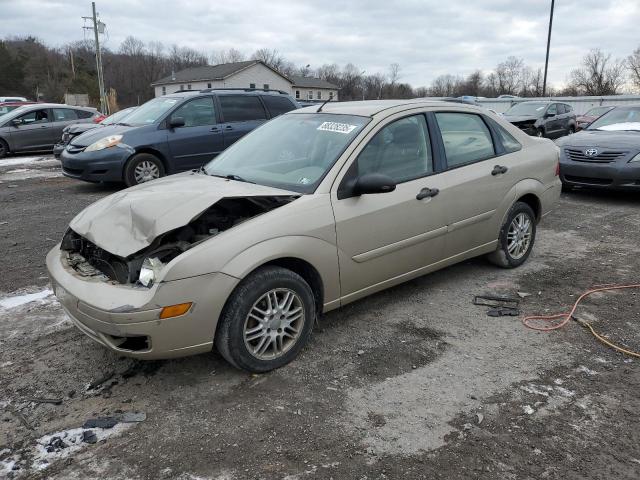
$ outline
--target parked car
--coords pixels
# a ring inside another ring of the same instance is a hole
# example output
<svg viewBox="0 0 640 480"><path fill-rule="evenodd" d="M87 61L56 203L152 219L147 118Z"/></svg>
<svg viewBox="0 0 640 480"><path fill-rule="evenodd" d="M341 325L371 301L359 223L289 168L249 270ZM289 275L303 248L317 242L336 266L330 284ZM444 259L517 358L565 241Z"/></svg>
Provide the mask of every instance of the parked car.
<svg viewBox="0 0 640 480"><path fill-rule="evenodd" d="M38 103L30 105L23 105L0 117L0 159L8 154L25 151L38 151L51 150L61 135L64 127L72 123L83 122L91 122L98 113L94 108L78 107L61 104Z"/></svg>
<svg viewBox="0 0 640 480"><path fill-rule="evenodd" d="M501 94L503 95L500 95L496 98L503 99L518 99L519 97L515 95L505 94Z"/></svg>
<svg viewBox="0 0 640 480"><path fill-rule="evenodd" d="M145 359L177 357L216 349L233 365L252 372L265 372L290 362L306 343L317 315L397 284L466 259L485 254L500 267L513 268L525 262L534 245L537 222L552 209L560 194L557 147L549 140L529 137L507 122L476 107L432 101L392 100L333 103L293 110L259 127L199 170L166 177L103 198L74 217L61 243L51 250L46 261L56 296L77 327L90 337L119 354Z"/></svg>
<svg viewBox="0 0 640 480"><path fill-rule="evenodd" d="M21 106L26 105L33 104L36 102L20 102L17 101L13 102L0 102L0 116L4 115L16 109Z"/></svg>
<svg viewBox="0 0 640 480"><path fill-rule="evenodd" d="M514 105L503 114L504 118L528 134L534 136L551 138L555 138L576 132L576 117L571 106L564 103L545 101L526 101Z"/></svg>
<svg viewBox="0 0 640 480"><path fill-rule="evenodd" d="M28 102L27 98L23 97L13 96L0 96L0 103L7 102Z"/></svg>
<svg viewBox="0 0 640 480"><path fill-rule="evenodd" d="M561 148L560 167L562 183L566 190L577 186L595 188L640 191L640 105L617 107L604 114L580 132L557 141L557 145Z"/></svg>
<svg viewBox="0 0 640 480"><path fill-rule="evenodd" d="M600 106L589 109L586 113L576 116L576 121L577 125L576 127L576 131L579 131L585 128L595 120L607 112L614 108L613 106Z"/></svg>
<svg viewBox="0 0 640 480"><path fill-rule="evenodd" d="M98 127L117 124L133 111L137 108L135 107L130 107L119 111L107 117L104 116L96 118L102 118L100 121L91 123L77 123L66 126L63 130L61 140L54 147L53 152L55 157L59 158L62 152L70 141L77 136L85 132Z"/></svg>
<svg viewBox="0 0 640 480"><path fill-rule="evenodd" d="M86 132L73 139L60 156L64 175L89 182L124 182L128 187L174 173L199 168L247 133L269 119L298 107L291 96L283 92L251 89L209 89L201 91L187 91L156 98L144 104L126 118L126 122Z"/></svg>

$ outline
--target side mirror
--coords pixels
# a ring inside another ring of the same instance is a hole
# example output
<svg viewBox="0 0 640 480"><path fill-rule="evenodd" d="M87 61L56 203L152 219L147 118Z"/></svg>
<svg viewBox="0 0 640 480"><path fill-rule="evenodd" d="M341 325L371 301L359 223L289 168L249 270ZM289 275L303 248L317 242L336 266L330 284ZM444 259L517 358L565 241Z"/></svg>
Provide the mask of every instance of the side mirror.
<svg viewBox="0 0 640 480"><path fill-rule="evenodd" d="M356 195L382 193L386 193L394 191L396 187L395 181L390 177L386 175L378 173L368 173L357 178L353 188L353 193Z"/></svg>
<svg viewBox="0 0 640 480"><path fill-rule="evenodd" d="M11 125L15 126L13 127L17 127L20 126L22 124L22 120L18 119L14 119L11 121Z"/></svg>
<svg viewBox="0 0 640 480"><path fill-rule="evenodd" d="M171 128L176 128L185 126L185 121L184 117L173 117L170 119L169 126Z"/></svg>
<svg viewBox="0 0 640 480"><path fill-rule="evenodd" d="M551 118L555 116L557 114L555 114L548 112L544 114L544 118Z"/></svg>

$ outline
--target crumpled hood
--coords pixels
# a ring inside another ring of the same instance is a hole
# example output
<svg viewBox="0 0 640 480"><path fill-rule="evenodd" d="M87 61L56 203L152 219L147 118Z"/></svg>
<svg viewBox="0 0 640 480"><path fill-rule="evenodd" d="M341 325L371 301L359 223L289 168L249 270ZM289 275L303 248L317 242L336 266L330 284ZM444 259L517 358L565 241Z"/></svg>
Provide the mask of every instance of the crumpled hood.
<svg viewBox="0 0 640 480"><path fill-rule="evenodd" d="M557 144L564 147L595 147L615 149L640 149L640 132L612 131L590 130L583 130L579 132L563 138Z"/></svg>
<svg viewBox="0 0 640 480"><path fill-rule="evenodd" d="M539 119L537 118L539 117L531 116L518 116L504 115L503 113L503 118L512 123L519 122L529 121L534 122Z"/></svg>
<svg viewBox="0 0 640 480"><path fill-rule="evenodd" d="M215 203L224 198L270 196L297 196L301 194L275 188L214 177L198 173L186 172L145 183L108 196L92 204L76 216L70 223L70 228L103 249L117 256L126 257L147 247L160 235L188 224Z"/></svg>

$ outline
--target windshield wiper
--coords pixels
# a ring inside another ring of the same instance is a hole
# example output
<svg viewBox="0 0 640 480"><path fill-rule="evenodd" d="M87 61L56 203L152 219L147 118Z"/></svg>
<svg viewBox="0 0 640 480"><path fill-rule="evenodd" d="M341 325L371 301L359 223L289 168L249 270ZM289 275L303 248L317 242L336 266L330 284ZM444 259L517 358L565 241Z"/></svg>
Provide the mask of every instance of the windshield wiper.
<svg viewBox="0 0 640 480"><path fill-rule="evenodd" d="M254 184L257 183L243 178L240 176L233 174L227 174L223 175L219 174L209 174L212 176L225 179L239 181L239 182L252 183Z"/></svg>
<svg viewBox="0 0 640 480"><path fill-rule="evenodd" d="M132 126L130 124L126 123L119 122L114 125L128 126Z"/></svg>

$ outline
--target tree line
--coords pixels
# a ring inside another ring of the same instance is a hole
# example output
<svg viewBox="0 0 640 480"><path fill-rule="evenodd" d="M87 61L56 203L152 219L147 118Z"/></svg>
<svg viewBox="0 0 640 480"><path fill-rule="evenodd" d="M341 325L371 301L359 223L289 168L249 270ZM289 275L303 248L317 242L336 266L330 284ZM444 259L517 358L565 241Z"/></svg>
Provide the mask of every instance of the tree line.
<svg viewBox="0 0 640 480"><path fill-rule="evenodd" d="M478 69L465 76L447 74L436 77L430 85L416 88L402 81L402 67L397 63L391 63L385 71L367 72L351 62L341 67L335 63L314 68L296 65L275 49L263 48L249 54L233 48L208 54L191 48L174 45L167 47L160 42L148 42L129 36L114 50L106 48L102 51L105 83L105 88L113 94L119 108L141 104L154 96L151 83L174 72L190 67L255 59L262 61L285 75L315 76L336 84L340 89L340 99L345 100L459 96L463 95L493 97L506 94L527 97L542 96L543 69L527 66L522 58L510 56L488 72ZM88 40L73 42L61 47L50 47L33 36L0 40L0 91L1 95L20 95L39 100L61 102L65 93L88 93L93 104L99 104L94 44ZM586 54L579 67L569 72L565 88L560 89L547 88L547 95L615 95L633 88L640 90L640 47L625 59L613 59L611 54L595 49Z"/></svg>

